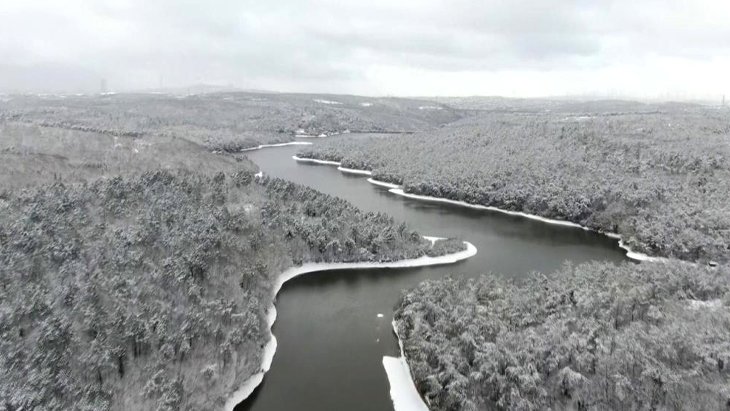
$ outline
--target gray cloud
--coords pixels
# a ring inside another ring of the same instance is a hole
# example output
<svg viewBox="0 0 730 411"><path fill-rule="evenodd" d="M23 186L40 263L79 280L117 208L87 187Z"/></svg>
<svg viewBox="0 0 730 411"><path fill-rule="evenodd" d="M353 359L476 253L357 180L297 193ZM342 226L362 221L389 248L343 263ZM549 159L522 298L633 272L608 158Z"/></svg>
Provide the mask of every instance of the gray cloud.
<svg viewBox="0 0 730 411"><path fill-rule="evenodd" d="M103 77L117 90L156 87L161 75L168 86L182 86L194 83L234 84L243 87L304 91L419 94L419 80L439 78L437 92L459 94L466 88L453 80L456 73L470 73L470 78L484 79L483 88L507 78L520 84L520 76L543 77L565 82L565 93L576 90L567 82L578 73L587 81L603 82L612 70L644 75L650 65L661 66L663 59L678 61L686 77L688 69L710 71L728 62L730 30L725 21L730 7L720 2L675 0L634 2L627 0L568 0L551 2L478 0L452 0L346 2L334 0L286 0L269 2L216 0L203 3L189 0L122 0L90 1L10 0L0 6L0 90L93 91ZM410 78L408 88L395 74Z"/></svg>

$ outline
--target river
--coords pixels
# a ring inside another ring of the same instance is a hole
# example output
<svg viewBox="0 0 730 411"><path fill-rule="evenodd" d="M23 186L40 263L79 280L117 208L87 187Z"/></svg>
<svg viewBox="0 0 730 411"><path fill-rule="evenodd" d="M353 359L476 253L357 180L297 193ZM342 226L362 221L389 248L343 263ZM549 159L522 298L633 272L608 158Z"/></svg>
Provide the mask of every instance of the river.
<svg viewBox="0 0 730 411"><path fill-rule="evenodd" d="M389 193L387 189L369 184L365 177L345 174L330 166L299 163L290 158L302 147L287 146L250 152L248 156L267 175L284 178L345 199L365 210L384 212L409 225L423 235L461 238L474 244L478 250L477 256L452 265L405 269L344 270L308 274L287 282L280 291L276 303L278 315L273 331L279 342L272 365L263 382L249 398L235 408L239 411L332 410L364 411L393 410L388 381L382 363L382 356L399 356L398 345L391 328L392 313L402 290L413 287L423 280L446 277L473 277L482 274L501 275L519 279L534 271L551 272L567 260L577 263L598 259L618 262L626 260L625 251L618 247L617 241L596 233L574 228L558 226L500 213L408 199Z"/></svg>

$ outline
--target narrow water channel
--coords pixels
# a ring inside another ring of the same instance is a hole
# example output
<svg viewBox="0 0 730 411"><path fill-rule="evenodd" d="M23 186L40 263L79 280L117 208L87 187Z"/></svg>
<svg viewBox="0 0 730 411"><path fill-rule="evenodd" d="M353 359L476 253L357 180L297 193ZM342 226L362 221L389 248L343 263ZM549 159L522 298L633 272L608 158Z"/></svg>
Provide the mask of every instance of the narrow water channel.
<svg viewBox="0 0 730 411"><path fill-rule="evenodd" d="M384 212L408 224L423 235L460 237L473 243L478 249L477 256L453 265L405 269L344 270L308 274L287 282L279 293L276 303L278 315L273 331L278 340L278 348L271 367L262 384L247 400L237 406L236 410L278 411L293 410L334 410L363 411L392 410L388 381L381 361L384 355L399 356L398 347L390 325L394 307L403 289L415 287L422 280L446 277L474 277L482 274L501 275L519 279L534 271L551 272L567 260L577 263L598 259L618 262L626 259L624 251L618 247L616 240L584 230L547 224L519 217L443 204L427 203L390 194L386 189L369 184L365 178L341 173L335 167L298 163L291 158L301 147L287 146L250 152L248 156L268 175L284 178L345 199L365 210Z"/></svg>

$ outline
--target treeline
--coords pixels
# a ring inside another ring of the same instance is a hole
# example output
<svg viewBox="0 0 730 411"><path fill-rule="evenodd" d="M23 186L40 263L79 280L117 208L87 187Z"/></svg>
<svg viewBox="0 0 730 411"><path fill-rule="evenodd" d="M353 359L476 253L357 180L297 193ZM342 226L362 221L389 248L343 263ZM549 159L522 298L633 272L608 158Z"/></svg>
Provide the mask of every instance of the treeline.
<svg viewBox="0 0 730 411"><path fill-rule="evenodd" d="M434 115L418 109L425 102L405 99L372 99L363 97L296 94L276 94L231 92L191 95L144 94L126 94L95 96L57 96L53 97L13 96L0 103L0 122L11 121L46 127L91 132L120 137L136 138L173 137L187 139L215 151L234 152L260 145L293 141L295 134L321 135L360 130L383 132L395 132L424 130L459 118L459 113L445 106Z"/></svg>
<svg viewBox="0 0 730 411"><path fill-rule="evenodd" d="M309 261L386 261L425 255L431 244L406 227L381 214L364 213L345 201L281 180L255 177L251 170L207 176L193 171L146 171L139 176L106 178L83 184L56 183L31 189L3 191L0 207L0 409L123 409L194 410L219 409L230 392L258 369L262 348L269 334L263 317L271 301L275 277L287 267Z"/></svg>
<svg viewBox="0 0 730 411"><path fill-rule="evenodd" d="M730 273L726 267L713 269L685 263L667 264L613 264L596 262L573 266L569 264L547 277L537 274L519 285L492 275L468 280L449 279L424 282L417 288L404 294L395 315L396 326L417 387L431 409L460 411L494 409L529 410L556 409L594 410L727 410L730 405Z"/></svg>
<svg viewBox="0 0 730 411"><path fill-rule="evenodd" d="M730 258L730 140L730 117L726 111L687 106L666 106L660 111L644 113L566 113L520 114L486 112L433 131L389 138L331 140L303 150L299 156L341 161L344 167L372 170L376 179L404 185L406 192L452 199L571 221L602 231L619 233L632 248L650 255L702 262L727 262Z"/></svg>

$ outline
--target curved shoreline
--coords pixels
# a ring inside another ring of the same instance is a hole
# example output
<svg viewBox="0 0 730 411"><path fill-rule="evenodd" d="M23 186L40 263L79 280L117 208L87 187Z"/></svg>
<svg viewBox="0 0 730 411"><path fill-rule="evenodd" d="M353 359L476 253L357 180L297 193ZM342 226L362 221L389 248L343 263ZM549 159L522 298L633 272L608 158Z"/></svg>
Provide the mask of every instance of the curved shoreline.
<svg viewBox="0 0 730 411"><path fill-rule="evenodd" d="M264 144L254 147L242 149L239 151L242 152L253 151L265 148L272 147L278 147L294 145L309 145L313 144L310 142L306 142L294 141L292 142L281 143L269 144Z"/></svg>
<svg viewBox="0 0 730 411"><path fill-rule="evenodd" d="M330 165L339 167L341 166L341 162L332 161L315 159L306 158L302 158L296 156L296 155L291 158L298 162L311 163L323 165Z"/></svg>
<svg viewBox="0 0 730 411"><path fill-rule="evenodd" d="M445 203L475 209L491 211L530 219L550 224L582 229L604 235L612 239L618 240L618 247L626 251L626 257L632 260L638 261L657 262L667 261L668 259L664 257L650 256L640 252L635 251L625 243L620 235L615 233L601 231L565 220L557 220L523 212L502 209L492 206L487 206L443 198L407 193L403 190L402 186L377 180L373 178L368 178L367 181L371 184L387 188L390 193L412 199L424 201ZM327 165L335 165L341 168L341 162L328 161L292 156L296 161L313 163ZM346 172L367 175L373 175L371 171L365 170L346 169Z"/></svg>
<svg viewBox="0 0 730 411"><path fill-rule="evenodd" d="M391 398L395 411L429 411L428 405L424 401L416 387L407 361L405 356L403 343L398 333L395 320L394 318L391 322L393 330L398 342L400 353L399 357L394 357L384 356L382 361L389 381Z"/></svg>
<svg viewBox="0 0 730 411"><path fill-rule="evenodd" d="M395 189L400 188L400 186L396 184L386 182L377 180L373 178L368 178L367 181L372 184L375 185L385 187L391 189Z"/></svg>
<svg viewBox="0 0 730 411"><path fill-rule="evenodd" d="M619 234L600 231L570 221L553 219L527 213L502 209L492 206L488 206L473 204L467 202L436 197L407 193L399 186L396 188L390 188L388 191L394 194L417 200L445 203L476 209L492 211L539 221L544 223L582 229L604 235L612 239L618 240L618 246L626 251L627 258L637 261L646 261L651 262L668 261L663 257L654 257L635 251L625 243ZM376 183L371 181L371 183L384 186L389 183L378 182Z"/></svg>
<svg viewBox="0 0 730 411"><path fill-rule="evenodd" d="M351 174L364 175L371 176L374 174L371 172L366 170L352 169L340 166L339 165L338 170L342 172Z"/></svg>
<svg viewBox="0 0 730 411"><path fill-rule="evenodd" d="M280 273L274 286L273 291L272 302L267 310L267 322L270 339L266 344L263 351L260 371L250 377L228 397L223 410L232 411L234 407L246 399L262 382L265 374L270 368L277 346L277 341L271 329L277 317L277 313L274 303L275 299L283 284L295 277L305 274L315 272L346 269L397 268L418 267L436 265L451 264L471 257L477 254L476 246L464 240L467 249L458 252L436 257L431 257L426 255L416 258L381 263L367 262L341 263L306 263L298 267L292 267ZM432 237L424 237L433 244L440 238Z"/></svg>

